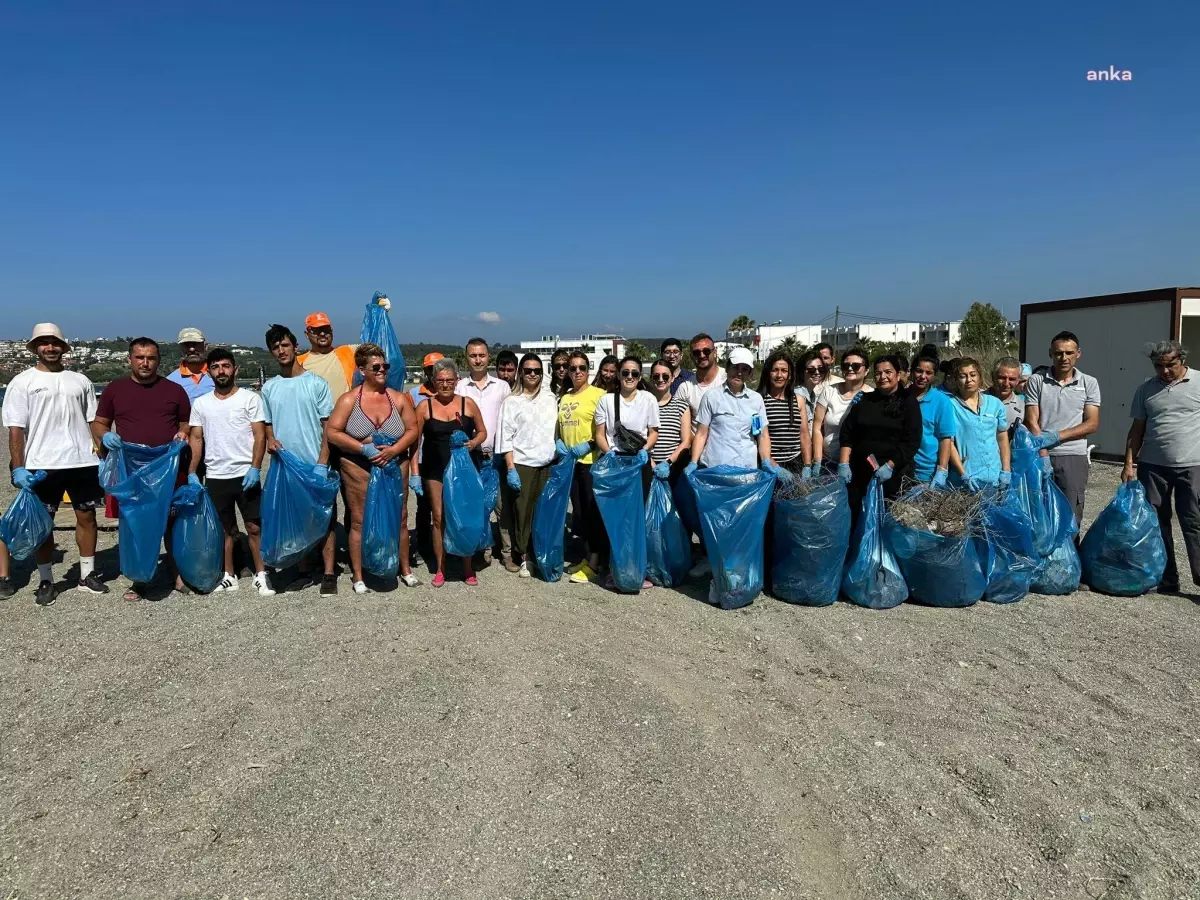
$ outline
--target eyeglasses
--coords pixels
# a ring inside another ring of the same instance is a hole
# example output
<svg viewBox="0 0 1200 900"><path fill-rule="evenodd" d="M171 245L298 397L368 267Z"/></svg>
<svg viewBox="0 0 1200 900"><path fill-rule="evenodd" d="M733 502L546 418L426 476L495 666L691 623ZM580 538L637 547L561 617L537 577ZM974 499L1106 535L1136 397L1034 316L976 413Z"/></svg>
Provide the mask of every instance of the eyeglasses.
<svg viewBox="0 0 1200 900"><path fill-rule="evenodd" d="M376 363L369 366L368 369L373 372L385 371L384 372L390 371L391 363L384 362L386 363Z"/></svg>
<svg viewBox="0 0 1200 900"><path fill-rule="evenodd" d="M530 377L542 377L542 370L539 368L523 368L522 371L523 375Z"/></svg>
<svg viewBox="0 0 1200 900"><path fill-rule="evenodd" d="M589 370L587 366L570 366L569 371L573 373L585 373Z"/></svg>
<svg viewBox="0 0 1200 900"><path fill-rule="evenodd" d="M457 384L456 380L437 379L435 382L436 385L441 386L448 386L453 387Z"/></svg>
<svg viewBox="0 0 1200 900"><path fill-rule="evenodd" d="M855 372L861 370L865 368L865 364L861 363L846 363L845 366L846 369L851 372Z"/></svg>
<svg viewBox="0 0 1200 900"><path fill-rule="evenodd" d="M706 356L710 355L714 352L714 348L709 348L705 349L693 349L693 355Z"/></svg>
<svg viewBox="0 0 1200 900"><path fill-rule="evenodd" d="M627 370L622 370L620 374L622 378L637 378L641 377L641 370L636 370L631 369Z"/></svg>
<svg viewBox="0 0 1200 900"><path fill-rule="evenodd" d="M657 383L666 383L671 380L671 376L668 374L651 374L651 380Z"/></svg>

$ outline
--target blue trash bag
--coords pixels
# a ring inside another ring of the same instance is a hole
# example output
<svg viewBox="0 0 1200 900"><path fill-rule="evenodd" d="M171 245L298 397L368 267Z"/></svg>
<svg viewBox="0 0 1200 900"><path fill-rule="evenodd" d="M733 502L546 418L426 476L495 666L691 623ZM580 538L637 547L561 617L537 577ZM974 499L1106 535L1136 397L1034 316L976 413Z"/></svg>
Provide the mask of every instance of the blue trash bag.
<svg viewBox="0 0 1200 900"><path fill-rule="evenodd" d="M395 577L399 569L399 551L400 529L407 525L401 522L404 480L399 461L394 458L382 466L371 465L364 505L361 545L362 565L369 573L382 578ZM376 432L372 437L372 444L382 448L395 443L395 438Z"/></svg>
<svg viewBox="0 0 1200 900"><path fill-rule="evenodd" d="M562 578L564 566L564 536L571 484L574 476L575 458L569 453L562 455L554 462L546 484L536 504L532 527L532 537L535 559L542 578L548 582L557 582Z"/></svg>
<svg viewBox="0 0 1200 900"><path fill-rule="evenodd" d="M494 453L493 456L485 461L480 472L480 477L484 498L484 505L487 512L484 518L483 530L480 541L480 548L485 550L493 546L493 537L491 517L491 511L495 509L499 497L500 487L500 476L499 467L504 464L503 455Z"/></svg>
<svg viewBox="0 0 1200 900"><path fill-rule="evenodd" d="M1161 582L1165 571L1167 558L1156 512L1147 500L1144 486L1139 481L1129 481L1119 486L1113 499L1100 513L1084 537L1079 548L1083 580L1093 589L1104 593L1123 596L1137 596L1149 592Z"/></svg>
<svg viewBox="0 0 1200 900"><path fill-rule="evenodd" d="M845 484L839 478L824 476L807 483L813 486L807 495L788 498L776 498L774 502L774 554L772 570L773 594L781 600L811 606L825 606L834 603L838 596L850 533L851 517Z"/></svg>
<svg viewBox="0 0 1200 900"><path fill-rule="evenodd" d="M211 592L222 579L224 570L224 530L207 490L202 485L184 484L175 491L170 506L176 517L171 537L172 552L180 576L186 584L203 593Z"/></svg>
<svg viewBox="0 0 1200 900"><path fill-rule="evenodd" d="M1049 595L1064 595L1073 593L1079 588L1081 577L1081 562L1073 540L1073 536L1069 535L1047 556L1040 560L1032 581L1031 592Z"/></svg>
<svg viewBox="0 0 1200 900"><path fill-rule="evenodd" d="M928 530L907 527L888 515L885 520L884 533L885 539L895 556L909 589L911 600L934 607L955 608L970 606L982 599L988 584L987 564L988 549L985 541L982 558L977 540L969 533L960 537L939 534ZM928 490L938 490L927 485L920 485L904 496L914 497Z"/></svg>
<svg viewBox="0 0 1200 900"><path fill-rule="evenodd" d="M443 510L444 532L443 539L445 554L462 557L471 557L478 551L485 548L480 543L491 511L486 506L481 479L469 452L464 446L455 446L455 435L461 435L465 443L465 434L457 430L451 437L452 450L443 477Z"/></svg>
<svg viewBox="0 0 1200 900"><path fill-rule="evenodd" d="M691 539L676 508L673 493L669 482L654 478L646 506L645 523L646 547L646 578L656 585L670 587L682 584L691 565Z"/></svg>
<svg viewBox="0 0 1200 900"><path fill-rule="evenodd" d="M152 581L158 565L159 549L165 533L178 474L180 454L186 445L181 441L174 441L156 448L126 441L117 451L110 451L109 457L118 456L117 462L111 464L120 475L120 479L107 490L119 503L119 524L118 531L120 571L134 583L144 584Z"/></svg>
<svg viewBox="0 0 1200 900"><path fill-rule="evenodd" d="M724 465L696 470L687 476L695 496L708 557L714 574L708 602L723 609L736 609L750 604L762 590L764 557L764 526L770 507L776 475L760 470Z"/></svg>
<svg viewBox="0 0 1200 900"><path fill-rule="evenodd" d="M401 392L406 391L406 365L402 350L390 319L389 311L378 304L379 299L386 297L380 292L376 292L366 307L360 333L360 343L373 343L383 349L386 361L390 364L387 380L388 387ZM360 385L363 379L361 373L356 371L351 382L355 386Z"/></svg>
<svg viewBox="0 0 1200 900"><path fill-rule="evenodd" d="M42 501L29 488L22 488L0 520L0 537L14 560L21 561L30 557L53 533L53 520ZM35 473L36 481L42 481L47 476L43 470Z"/></svg>
<svg viewBox="0 0 1200 900"><path fill-rule="evenodd" d="M865 493L862 512L859 518L851 545L853 550L841 581L841 591L854 604L873 609L893 608L906 600L909 594L909 589L896 559L883 536L884 514L883 484L873 478Z"/></svg>
<svg viewBox="0 0 1200 900"><path fill-rule="evenodd" d="M285 448L274 453L262 495L262 526L261 551L264 564L277 568L286 568L301 561L315 545L323 541L328 533L334 503L340 488L340 476L326 466L306 462Z"/></svg>
<svg viewBox="0 0 1200 900"><path fill-rule="evenodd" d="M1015 478L1007 492L994 496L994 501L985 509L984 518L987 533L986 546L979 546L981 559L986 553L988 582L984 600L993 603L1010 603L1018 601L1028 594L1039 561L1034 546L1026 486L1021 480Z"/></svg>
<svg viewBox="0 0 1200 900"><path fill-rule="evenodd" d="M681 519L689 534L702 534L702 528L694 490L688 478L678 478L673 490L675 503Z"/></svg>
<svg viewBox="0 0 1200 900"><path fill-rule="evenodd" d="M1012 485L1022 487L1021 495L1024 499L1031 526L1031 536L1036 554L1038 558L1048 555L1061 539L1056 533L1055 522L1050 519L1044 500L1043 483L1045 479L1038 450L1033 447L1033 435L1022 425L1018 425L1012 442L1011 459Z"/></svg>
<svg viewBox="0 0 1200 900"><path fill-rule="evenodd" d="M627 593L638 593L641 589L646 576L647 556L645 510L642 497L642 464L636 456L622 456L609 451L592 465L593 492L610 542L610 571L617 590Z"/></svg>

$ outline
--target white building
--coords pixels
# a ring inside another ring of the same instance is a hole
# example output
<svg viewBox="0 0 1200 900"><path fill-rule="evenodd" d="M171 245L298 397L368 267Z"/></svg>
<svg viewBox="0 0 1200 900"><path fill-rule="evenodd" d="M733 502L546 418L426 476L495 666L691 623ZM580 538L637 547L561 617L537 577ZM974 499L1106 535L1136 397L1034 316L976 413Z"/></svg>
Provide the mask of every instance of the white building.
<svg viewBox="0 0 1200 900"><path fill-rule="evenodd" d="M922 332L922 324L918 322L898 322L876 323L860 322L835 328L829 327L822 330L822 340L834 347L835 355L858 344L865 339L878 342L895 342L918 343Z"/></svg>
<svg viewBox="0 0 1200 900"><path fill-rule="evenodd" d="M920 343L952 348L961 346L961 320L946 322L922 323L922 329ZM1007 321L1007 338L1010 343L1016 343L1019 338L1020 323L1016 321Z"/></svg>
<svg viewBox="0 0 1200 900"><path fill-rule="evenodd" d="M753 328L729 332L728 337L733 341L748 345L754 350L759 361L765 361L772 351L787 338L794 338L796 342L810 348L822 340L822 328L818 325L784 325L776 323L769 325L757 325Z"/></svg>
<svg viewBox="0 0 1200 900"><path fill-rule="evenodd" d="M619 359L625 355L626 340L623 336L608 334L589 334L574 338L563 338L557 335L543 336L537 340L519 342L522 354L528 352L537 353L542 360L544 369L547 373L551 372L551 362L554 352L560 349L571 351L582 349L587 353L590 365L590 372L594 374L605 356L614 355Z"/></svg>

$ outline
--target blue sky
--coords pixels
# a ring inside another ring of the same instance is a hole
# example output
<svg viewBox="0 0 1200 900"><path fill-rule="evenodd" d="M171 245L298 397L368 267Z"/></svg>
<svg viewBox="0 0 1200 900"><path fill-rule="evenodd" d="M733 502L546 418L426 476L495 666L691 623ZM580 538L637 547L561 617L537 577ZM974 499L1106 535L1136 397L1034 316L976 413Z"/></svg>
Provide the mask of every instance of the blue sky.
<svg viewBox="0 0 1200 900"><path fill-rule="evenodd" d="M734 315L805 324L841 308L896 318L957 318L973 300L993 302L1015 317L1022 302L1200 282L1199 68L1178 41L1200 27L1200 3L969 4L632 3L55 3L9 3L0 26L3 138L0 144L0 337L24 335L34 322L53 317L72 335L173 334L183 325L200 325L212 338L258 342L268 321L299 325L307 312L323 308L350 339L374 290L390 293L400 340L462 340L476 331L499 340L612 329L640 336L722 329ZM1134 73L1130 83L1088 83L1086 72L1111 66Z"/></svg>

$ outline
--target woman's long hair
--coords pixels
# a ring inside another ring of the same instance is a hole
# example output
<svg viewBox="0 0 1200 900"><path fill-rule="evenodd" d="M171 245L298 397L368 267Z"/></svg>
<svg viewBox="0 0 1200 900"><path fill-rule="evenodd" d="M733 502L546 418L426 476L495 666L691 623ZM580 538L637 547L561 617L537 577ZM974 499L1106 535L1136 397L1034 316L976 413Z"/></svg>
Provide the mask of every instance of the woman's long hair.
<svg viewBox="0 0 1200 900"><path fill-rule="evenodd" d="M784 399L788 402L789 424L794 426L798 409L798 402L795 391L796 385L796 366L788 355L780 351L776 350L769 355L761 370L757 390L765 400L771 396L770 373L776 363L782 360L788 364L789 376L784 388Z"/></svg>
<svg viewBox="0 0 1200 900"><path fill-rule="evenodd" d="M620 361L616 356L611 354L605 356L601 361L597 368L596 374L592 382L592 385L603 389L610 393L616 393L619 388L619 374L616 380L616 384L611 388L606 388L601 381L601 373L605 365L611 364L617 367L619 373Z"/></svg>
<svg viewBox="0 0 1200 900"><path fill-rule="evenodd" d="M557 349L551 357L550 372L551 379L550 384L552 392L557 396L561 396L570 386L570 379L565 371L561 379L554 370L556 360L563 359L568 366L571 353L565 349ZM545 372L542 379L545 380Z"/></svg>

